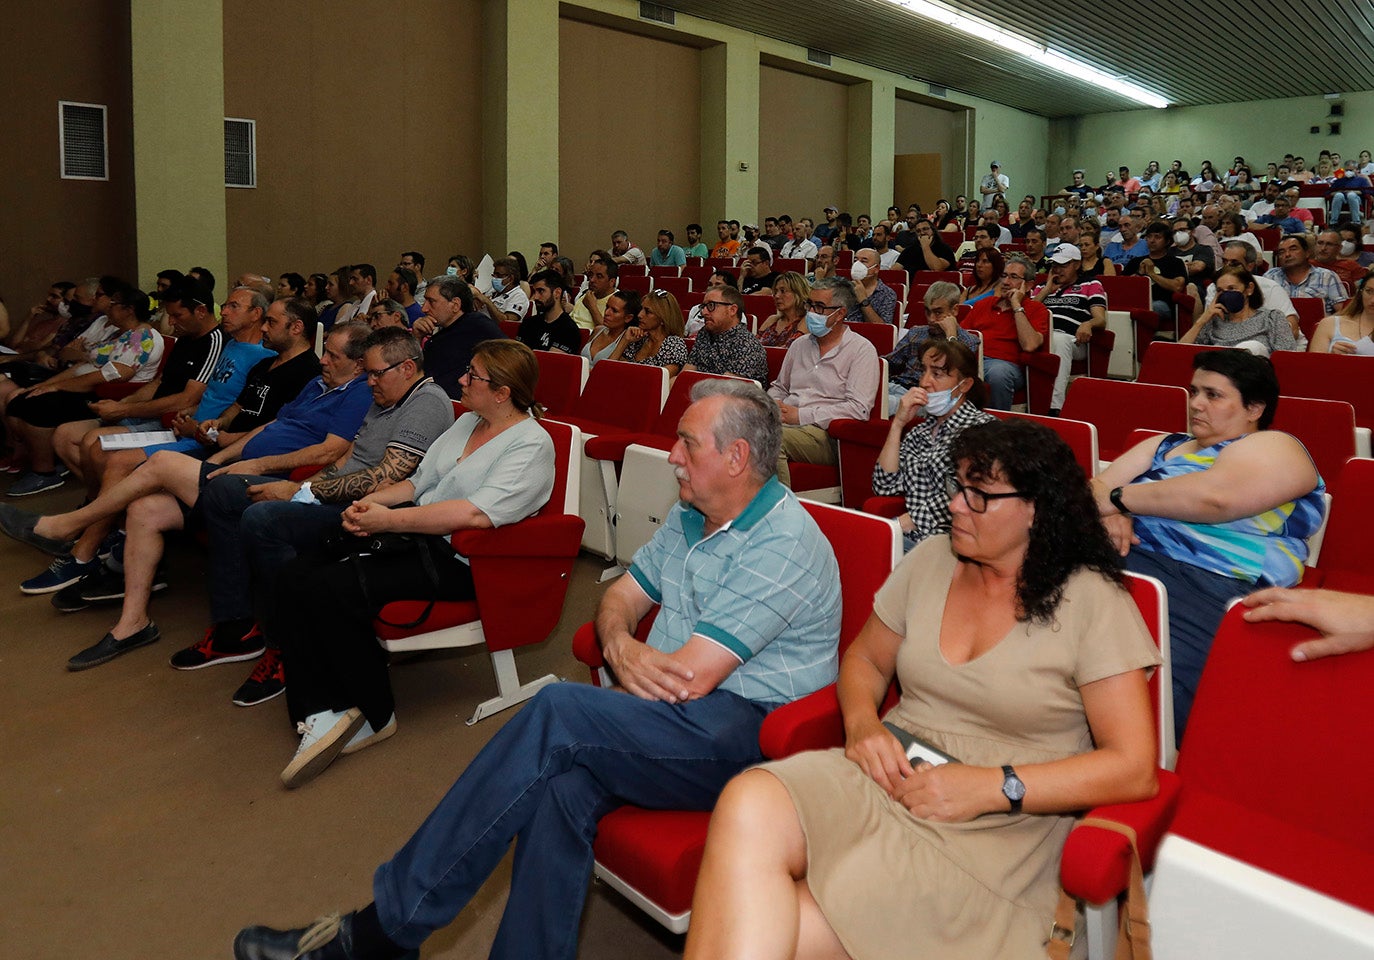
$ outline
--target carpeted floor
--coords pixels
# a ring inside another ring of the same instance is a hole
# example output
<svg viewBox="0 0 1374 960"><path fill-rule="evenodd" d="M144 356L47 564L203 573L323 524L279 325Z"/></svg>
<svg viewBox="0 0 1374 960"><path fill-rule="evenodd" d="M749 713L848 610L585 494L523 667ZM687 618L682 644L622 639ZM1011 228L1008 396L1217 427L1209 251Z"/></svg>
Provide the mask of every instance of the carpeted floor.
<svg viewBox="0 0 1374 960"><path fill-rule="evenodd" d="M163 640L99 668L73 675L64 669L67 657L99 639L115 618L111 607L59 615L44 597L24 597L16 584L46 566L46 556L0 536L0 865L6 897L0 916L0 956L40 960L228 957L234 932L247 923L301 924L323 913L367 903L372 869L403 842L470 759L507 719L503 713L469 728L464 722L477 702L495 692L489 661L482 650L418 657L393 668L400 730L390 741L337 762L322 777L294 792L283 789L277 777L296 746L281 699L250 709L236 708L229 697L253 665L235 664L182 673L167 667L169 654L199 638L206 625L203 552L185 540L172 540L168 555L170 588L153 601ZM609 890L595 883L584 919L581 958L668 958L681 951L681 939L666 933ZM562 622L550 641L515 654L523 680L550 672L585 683L587 672L571 657L570 640L576 626L590 618L602 589L595 579L605 562L585 555L579 560ZM509 857L465 912L424 947L425 958L485 957L506 899ZM39 513L74 507L80 494L71 483L59 491L13 502Z"/></svg>

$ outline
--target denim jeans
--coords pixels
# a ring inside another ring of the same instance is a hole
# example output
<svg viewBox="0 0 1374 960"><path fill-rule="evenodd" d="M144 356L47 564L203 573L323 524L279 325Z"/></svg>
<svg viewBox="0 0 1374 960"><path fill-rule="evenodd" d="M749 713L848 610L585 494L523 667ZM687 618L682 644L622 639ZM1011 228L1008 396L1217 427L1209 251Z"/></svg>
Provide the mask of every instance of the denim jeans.
<svg viewBox="0 0 1374 960"><path fill-rule="evenodd" d="M1222 576L1145 549L1134 546L1126 557L1125 566L1130 572L1151 576L1161 581L1166 588L1169 608L1169 647L1171 660L1173 709L1176 743L1181 743L1199 680L1217 629L1231 600L1251 592L1256 587L1249 582Z"/></svg>
<svg viewBox="0 0 1374 960"><path fill-rule="evenodd" d="M1016 390L1024 385L1024 371L1019 364L1012 362L984 356L984 378L989 390L989 398L987 406L992 409L1010 410Z"/></svg>
<svg viewBox="0 0 1374 960"><path fill-rule="evenodd" d="M1339 221L1343 213L1348 213L1352 222L1357 223L1361 222L1363 210L1363 194L1358 190L1344 192L1338 191L1331 193L1331 207L1330 222L1334 224Z"/></svg>
<svg viewBox="0 0 1374 960"><path fill-rule="evenodd" d="M374 874L374 897L384 933L399 946L412 948L457 916L516 840L513 876L507 906L489 956L514 960L575 958L578 929L593 861L592 846L599 818L624 803L653 808L710 810L728 779L761 759L757 734L768 708L721 690L681 706L643 700L626 693L571 682L544 687L481 751L406 845Z"/></svg>

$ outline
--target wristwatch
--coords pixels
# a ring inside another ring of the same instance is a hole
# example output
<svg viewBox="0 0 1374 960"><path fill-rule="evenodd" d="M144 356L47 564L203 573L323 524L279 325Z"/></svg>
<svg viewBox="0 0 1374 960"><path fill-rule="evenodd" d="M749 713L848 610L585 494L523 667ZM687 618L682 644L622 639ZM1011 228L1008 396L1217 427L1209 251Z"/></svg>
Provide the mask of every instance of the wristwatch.
<svg viewBox="0 0 1374 960"><path fill-rule="evenodd" d="M1019 778L1011 765L1003 765L1002 770L1004 777L1002 788L1002 793L1010 802L1010 814L1017 814L1021 812L1023 799L1026 793L1026 787L1023 781Z"/></svg>
<svg viewBox="0 0 1374 960"><path fill-rule="evenodd" d="M1123 487L1119 486L1109 491L1109 500L1122 516L1131 516L1131 512L1124 504L1122 497Z"/></svg>

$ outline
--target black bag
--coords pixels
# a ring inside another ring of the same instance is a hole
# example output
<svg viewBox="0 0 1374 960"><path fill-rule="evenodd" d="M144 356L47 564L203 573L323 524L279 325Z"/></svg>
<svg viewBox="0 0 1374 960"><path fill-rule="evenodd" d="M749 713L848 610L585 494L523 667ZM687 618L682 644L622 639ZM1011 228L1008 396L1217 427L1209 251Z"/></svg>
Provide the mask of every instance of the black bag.
<svg viewBox="0 0 1374 960"><path fill-rule="evenodd" d="M339 527L325 533L321 539L320 550L335 560L347 560L355 573L365 605L378 611L376 618L382 623L393 628L408 629L418 626L427 620L437 600L430 599L418 619L405 624L392 623L381 618L380 611L384 604L374 603L368 591L367 565L360 559L365 556L401 556L417 552L432 590L437 593L441 583L431 550L441 543L444 549L450 549L448 539L437 535L384 532L359 537Z"/></svg>

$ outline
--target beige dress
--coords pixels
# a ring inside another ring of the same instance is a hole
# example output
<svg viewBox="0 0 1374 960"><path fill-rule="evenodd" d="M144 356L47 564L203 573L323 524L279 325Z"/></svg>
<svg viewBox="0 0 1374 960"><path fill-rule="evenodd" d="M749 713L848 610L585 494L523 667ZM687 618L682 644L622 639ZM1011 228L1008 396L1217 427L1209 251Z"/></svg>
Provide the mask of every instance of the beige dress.
<svg viewBox="0 0 1374 960"><path fill-rule="evenodd" d="M917 820L837 749L802 754L764 766L789 788L808 842L808 886L847 950L856 960L884 958L1042 958L1057 899L1060 850L1074 819L1070 816L989 814L959 825ZM885 719L975 766L1027 765L1061 759L1092 749L1079 686L1159 662L1158 652L1128 594L1098 575L1082 571L1069 579L1052 626L1020 624L984 655L957 667L946 662L937 645L945 601L956 564L946 535L925 540L901 562L875 598L875 614L904 639L895 665L904 695Z"/></svg>

